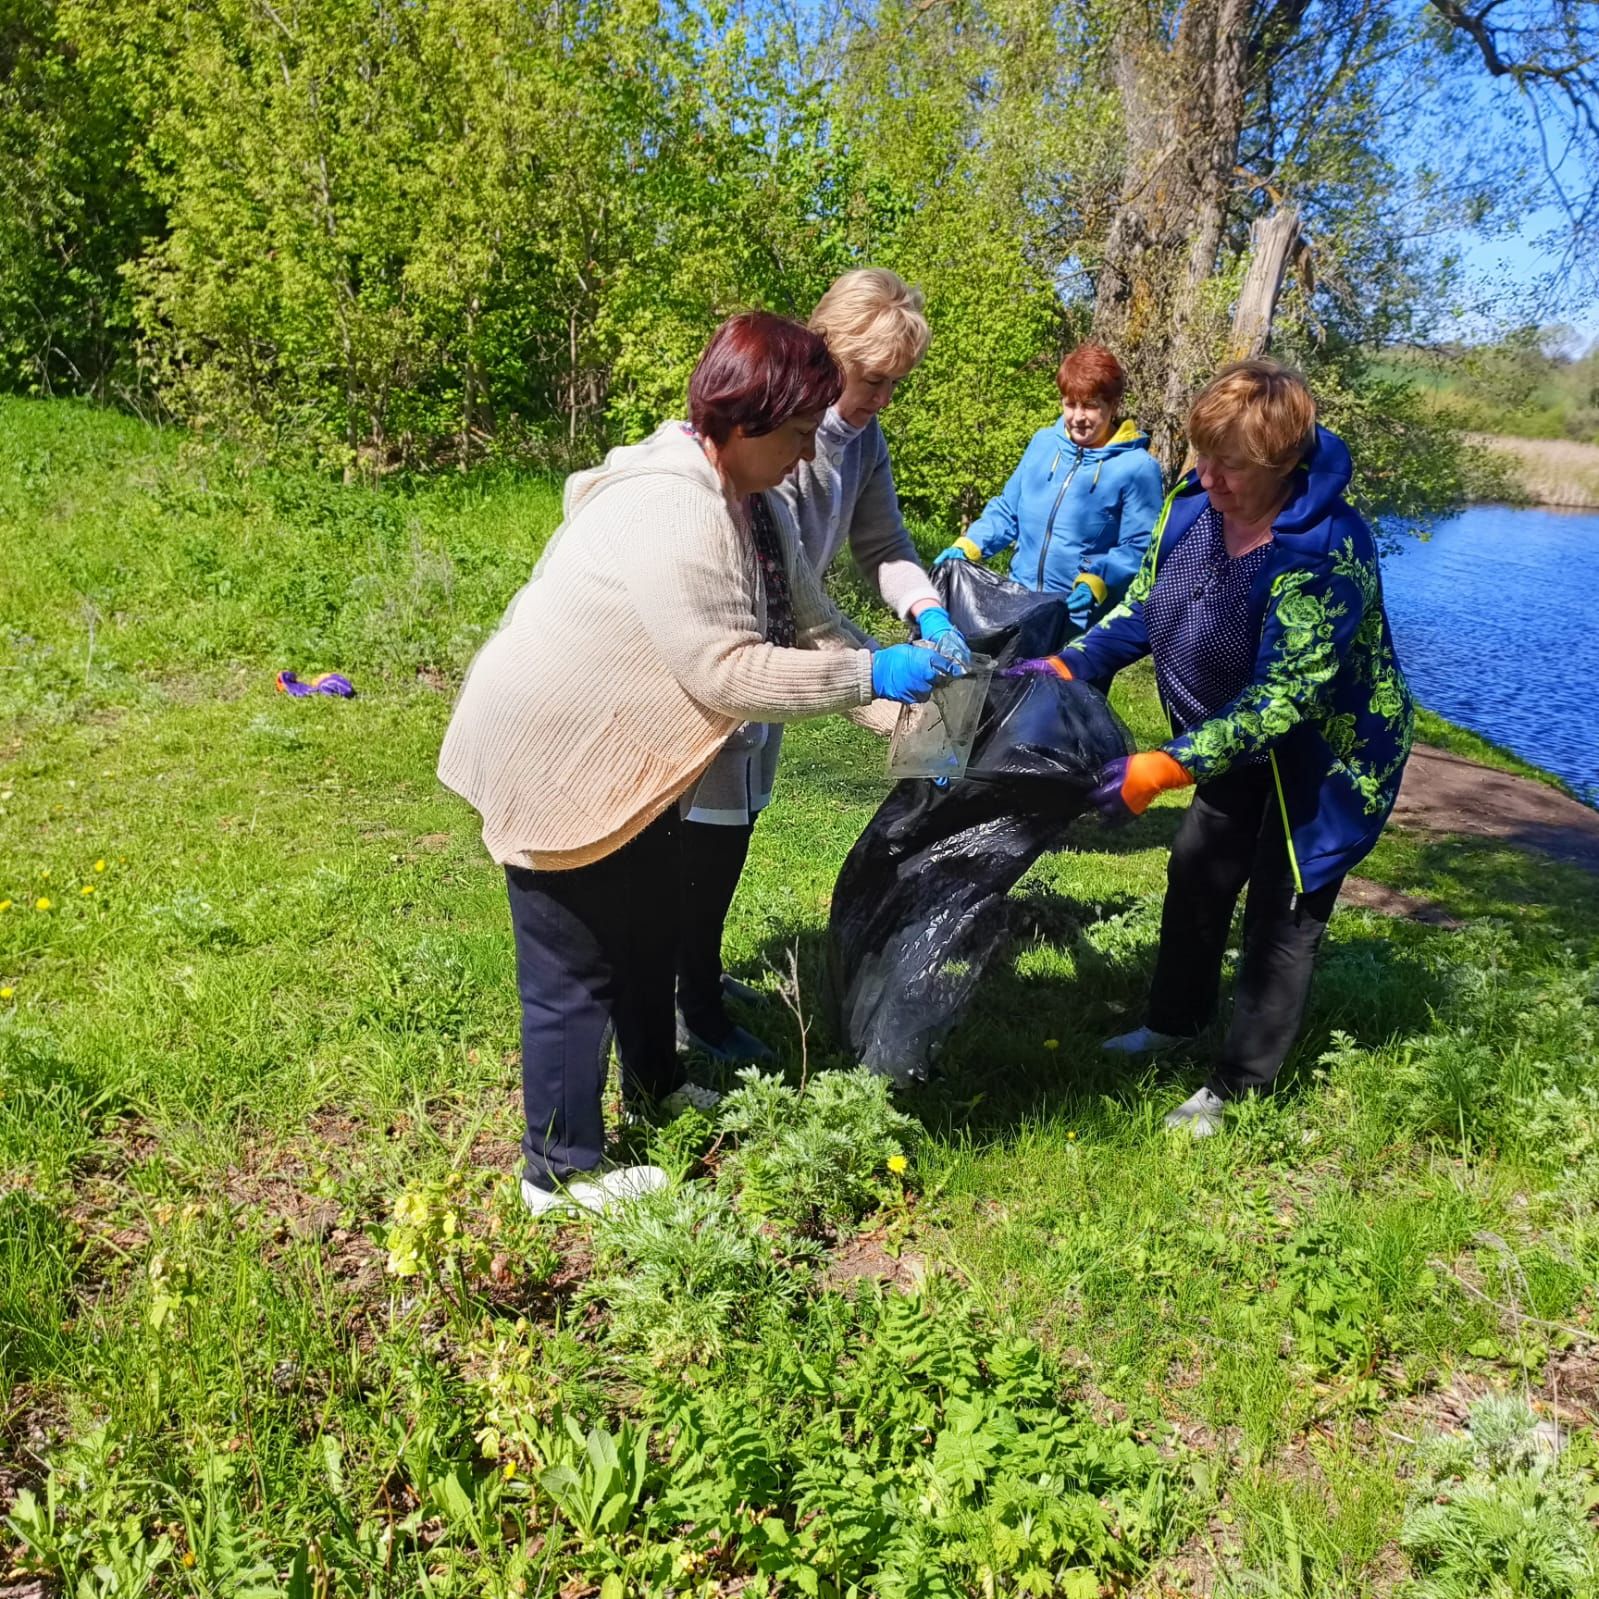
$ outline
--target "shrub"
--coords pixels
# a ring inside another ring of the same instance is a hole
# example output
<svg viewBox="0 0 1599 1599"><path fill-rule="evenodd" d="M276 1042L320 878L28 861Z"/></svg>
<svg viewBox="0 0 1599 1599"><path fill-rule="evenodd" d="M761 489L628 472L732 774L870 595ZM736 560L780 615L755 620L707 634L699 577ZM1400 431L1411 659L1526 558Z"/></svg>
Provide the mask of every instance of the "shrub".
<svg viewBox="0 0 1599 1599"><path fill-rule="evenodd" d="M1508 1599L1560 1599L1594 1591L1599 1579L1599 1543L1586 1514L1597 1489L1591 1472L1562 1464L1525 1402L1513 1397L1487 1396L1472 1407L1468 1436L1436 1435L1421 1447L1418 1473L1399 1537L1417 1573L1415 1599L1474 1599L1484 1594Z"/></svg>
<svg viewBox="0 0 1599 1599"><path fill-rule="evenodd" d="M800 1090L777 1078L751 1068L740 1074L742 1086L727 1096L720 1108L720 1127L738 1137L737 1147L723 1164L723 1180L737 1186L741 1208L798 1231L812 1233L856 1222L899 1189L886 1186L890 1160L898 1166L921 1135L918 1124L892 1107L889 1081L865 1070L818 1073Z"/></svg>

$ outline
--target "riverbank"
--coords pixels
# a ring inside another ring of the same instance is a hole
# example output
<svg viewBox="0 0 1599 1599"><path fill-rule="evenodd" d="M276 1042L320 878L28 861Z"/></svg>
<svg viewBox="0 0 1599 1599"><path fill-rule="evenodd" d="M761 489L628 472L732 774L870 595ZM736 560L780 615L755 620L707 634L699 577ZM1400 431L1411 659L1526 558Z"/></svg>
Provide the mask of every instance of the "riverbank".
<svg viewBox="0 0 1599 1599"><path fill-rule="evenodd" d="M1503 435L1468 433L1465 437L1473 447L1488 450L1502 458L1513 483L1531 504L1570 509L1599 509L1599 446L1567 440L1528 439Z"/></svg>
<svg viewBox="0 0 1599 1599"><path fill-rule="evenodd" d="M927 1593L1388 1595L1466 1551L1495 1570L1509 1557L1488 1509L1564 1562L1542 1591L1578 1593L1599 1562L1589 1521L1599 1407L1599 1108L1593 1103L1599 915L1593 875L1491 838L1391 829L1361 871L1397 905L1436 907L1443 921L1340 906L1283 1090L1201 1145L1164 1136L1159 1115L1201 1080L1209 1047L1132 1072L1096 1044L1140 1019L1179 795L1119 834L1092 830L1036 867L1015 895L1012 950L991 971L933 1086L890 1107L837 1077L822 1003L827 902L841 859L885 793L882 745L840 720L796 727L729 926L729 960L766 998L742 1018L777 1045L787 1089L755 1094L741 1125L621 1130L618 1149L653 1155L681 1180L630 1224L532 1224L519 1207L516 988L503 888L470 815L431 775L456 681L559 515L554 485L508 478L374 491L197 456L123 418L45 403L0 402L0 648L0 1473L14 1569L56 1591L176 1592L427 1593L432 1599ZM1475 1416L1528 1442L1468 1469L1481 1516L1457 1512L1435 1452ZM272 690L278 669L345 671L357 699L290 701ZM1115 698L1143 744L1161 735L1149 673L1132 671ZM1558 1470L1536 1464L1546 1436L1564 1443Z"/></svg>

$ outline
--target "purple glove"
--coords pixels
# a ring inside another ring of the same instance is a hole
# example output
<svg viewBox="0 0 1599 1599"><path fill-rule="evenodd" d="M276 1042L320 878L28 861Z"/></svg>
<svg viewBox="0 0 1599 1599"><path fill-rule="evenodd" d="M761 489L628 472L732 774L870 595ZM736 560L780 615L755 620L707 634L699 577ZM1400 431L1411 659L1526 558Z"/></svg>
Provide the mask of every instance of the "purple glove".
<svg viewBox="0 0 1599 1599"><path fill-rule="evenodd" d="M293 671L280 671L276 678L276 689L293 697L305 697L316 694L330 695L347 698L354 697L356 692L349 680L341 674L331 673L320 674L308 682L302 682Z"/></svg>
<svg viewBox="0 0 1599 1599"><path fill-rule="evenodd" d="M1088 796L1089 804L1096 809L1107 825L1118 826L1133 820L1134 813L1127 804L1123 795L1123 786L1129 761L1129 757L1119 757L1104 765L1097 775L1096 785Z"/></svg>
<svg viewBox="0 0 1599 1599"><path fill-rule="evenodd" d="M1003 678L1018 678L1032 676L1057 676L1066 680L1072 679L1073 673L1059 656L1042 657L1022 659L1001 670L998 675Z"/></svg>

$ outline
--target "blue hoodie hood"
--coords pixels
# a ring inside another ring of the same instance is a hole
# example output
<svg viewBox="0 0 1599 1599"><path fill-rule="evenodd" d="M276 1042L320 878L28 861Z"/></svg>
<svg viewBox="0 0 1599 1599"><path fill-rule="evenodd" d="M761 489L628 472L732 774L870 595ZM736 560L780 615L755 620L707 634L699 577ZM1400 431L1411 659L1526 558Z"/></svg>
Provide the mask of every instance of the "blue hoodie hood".
<svg viewBox="0 0 1599 1599"><path fill-rule="evenodd" d="M1353 474L1352 457L1340 438L1318 424L1310 453L1292 474L1289 501L1273 523L1273 533L1301 534L1320 524L1328 524L1331 513L1342 501Z"/></svg>

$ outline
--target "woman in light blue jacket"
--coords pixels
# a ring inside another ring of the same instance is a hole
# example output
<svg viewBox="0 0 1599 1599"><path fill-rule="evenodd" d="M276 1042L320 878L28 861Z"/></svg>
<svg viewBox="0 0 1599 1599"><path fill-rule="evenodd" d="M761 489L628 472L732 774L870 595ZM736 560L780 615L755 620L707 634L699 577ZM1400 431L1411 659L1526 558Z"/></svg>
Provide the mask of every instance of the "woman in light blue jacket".
<svg viewBox="0 0 1599 1599"><path fill-rule="evenodd" d="M1029 589L1066 592L1073 619L1084 628L1120 600L1140 566L1164 498L1160 471L1137 424L1116 417L1126 384L1123 370L1108 348L1087 342L1066 355L1056 376L1062 399L1062 417L1036 434L1002 492L989 501L980 517L937 560L982 559L1015 545L1009 576Z"/></svg>

